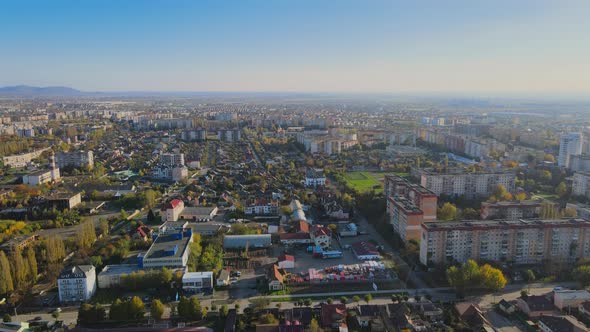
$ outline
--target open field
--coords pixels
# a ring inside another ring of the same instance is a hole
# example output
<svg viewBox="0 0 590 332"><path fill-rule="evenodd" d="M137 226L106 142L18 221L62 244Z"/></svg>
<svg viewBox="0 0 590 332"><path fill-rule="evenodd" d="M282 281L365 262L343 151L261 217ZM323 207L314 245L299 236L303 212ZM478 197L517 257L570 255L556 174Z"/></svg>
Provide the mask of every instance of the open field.
<svg viewBox="0 0 590 332"><path fill-rule="evenodd" d="M374 189L377 193L383 190L381 183L374 178L369 172L350 172L346 173L344 177L346 182L346 185L360 192L373 190Z"/></svg>

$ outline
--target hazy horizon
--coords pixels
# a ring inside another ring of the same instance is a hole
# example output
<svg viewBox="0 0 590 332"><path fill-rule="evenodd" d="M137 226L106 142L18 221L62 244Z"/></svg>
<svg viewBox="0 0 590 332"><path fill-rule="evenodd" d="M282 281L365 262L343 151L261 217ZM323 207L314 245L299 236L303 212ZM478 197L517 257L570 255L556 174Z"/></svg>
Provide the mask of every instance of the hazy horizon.
<svg viewBox="0 0 590 332"><path fill-rule="evenodd" d="M248 2L232 1L214 2L165 1L120 2L116 1L11 1L3 3L0 19L3 51L0 55L0 86L66 86L85 91L122 92L190 92L392 94L427 95L546 97L586 97L590 90L590 22L587 18L590 1L498 1L487 3L463 0L446 2L432 1L407 2L397 1L279 2L257 1Z"/></svg>

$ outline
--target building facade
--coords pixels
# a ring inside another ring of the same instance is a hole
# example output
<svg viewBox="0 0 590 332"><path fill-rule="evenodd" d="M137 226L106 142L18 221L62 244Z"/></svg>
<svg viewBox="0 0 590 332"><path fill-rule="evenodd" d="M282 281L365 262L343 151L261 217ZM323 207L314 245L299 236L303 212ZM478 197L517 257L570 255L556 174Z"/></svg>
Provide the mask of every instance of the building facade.
<svg viewBox="0 0 590 332"><path fill-rule="evenodd" d="M94 158L93 151L88 151L61 152L56 153L55 157L57 166L63 168L70 166L81 168L94 166Z"/></svg>
<svg viewBox="0 0 590 332"><path fill-rule="evenodd" d="M412 171L413 175L420 179L420 184L424 187L430 190L438 196L442 194L452 196L465 196L466 198L485 197L490 197L497 185L502 185L510 192L515 191L516 173L511 171L499 172L468 173L461 170L451 170L445 173L436 173L429 170L413 168Z"/></svg>
<svg viewBox="0 0 590 332"><path fill-rule="evenodd" d="M444 222L426 223L422 224L422 238L420 244L420 262L425 265L438 264L447 264L455 262L463 263L470 259L512 262L518 264L537 264L544 261L567 262L573 262L578 259L590 257L590 222L584 219L536 220L515 220Z"/></svg>
<svg viewBox="0 0 590 332"><path fill-rule="evenodd" d="M89 300L93 296L96 291L97 284L95 267L91 265L81 265L64 269L59 276L57 281L59 293L59 301L63 303L66 302L81 302Z"/></svg>
<svg viewBox="0 0 590 332"><path fill-rule="evenodd" d="M581 133L571 133L560 136L560 143L558 161L558 166L563 167L569 167L570 161L570 157L573 155L580 155L582 152L583 138Z"/></svg>

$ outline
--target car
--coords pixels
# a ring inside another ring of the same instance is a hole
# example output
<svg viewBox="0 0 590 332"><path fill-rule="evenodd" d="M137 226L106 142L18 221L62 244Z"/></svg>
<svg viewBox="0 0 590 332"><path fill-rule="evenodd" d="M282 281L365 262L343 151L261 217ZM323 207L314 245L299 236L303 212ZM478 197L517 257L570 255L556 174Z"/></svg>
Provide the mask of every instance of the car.
<svg viewBox="0 0 590 332"><path fill-rule="evenodd" d="M239 271L233 271L231 274L232 277L241 277L241 272Z"/></svg>
<svg viewBox="0 0 590 332"><path fill-rule="evenodd" d="M559 291L564 290L564 288L560 286L556 287L555 288L554 286L553 291Z"/></svg>
<svg viewBox="0 0 590 332"><path fill-rule="evenodd" d="M43 319L41 316L37 316L33 318L33 321L39 321Z"/></svg>
<svg viewBox="0 0 590 332"><path fill-rule="evenodd" d="M54 310L54 311L58 313L61 313L62 311L63 310L59 307Z"/></svg>

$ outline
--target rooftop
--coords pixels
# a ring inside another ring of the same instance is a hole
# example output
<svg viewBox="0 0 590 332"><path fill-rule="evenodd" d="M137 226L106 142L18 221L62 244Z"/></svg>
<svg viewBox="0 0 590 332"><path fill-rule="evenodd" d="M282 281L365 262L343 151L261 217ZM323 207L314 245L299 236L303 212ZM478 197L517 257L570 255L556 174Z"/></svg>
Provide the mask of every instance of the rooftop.
<svg viewBox="0 0 590 332"><path fill-rule="evenodd" d="M481 228L492 229L496 228L500 229L508 227L517 228L528 228L551 227L572 227L577 226L590 227L590 221L579 218L573 219L559 219L551 220L529 219L507 220L479 220L455 221L445 222L441 221L433 222L426 222L422 224L422 227L430 231L459 230L471 230L475 228Z"/></svg>
<svg viewBox="0 0 590 332"><path fill-rule="evenodd" d="M192 237L184 237L178 238L178 234L172 234L170 235L164 235L158 236L149 249L145 255L143 259L156 259L166 257L172 257L176 258L181 257L184 251L188 245Z"/></svg>
<svg viewBox="0 0 590 332"><path fill-rule="evenodd" d="M137 264L116 264L114 265L109 265L105 266L101 272L98 274L101 276L118 275L125 274L129 274L136 271L141 270L138 266Z"/></svg>

